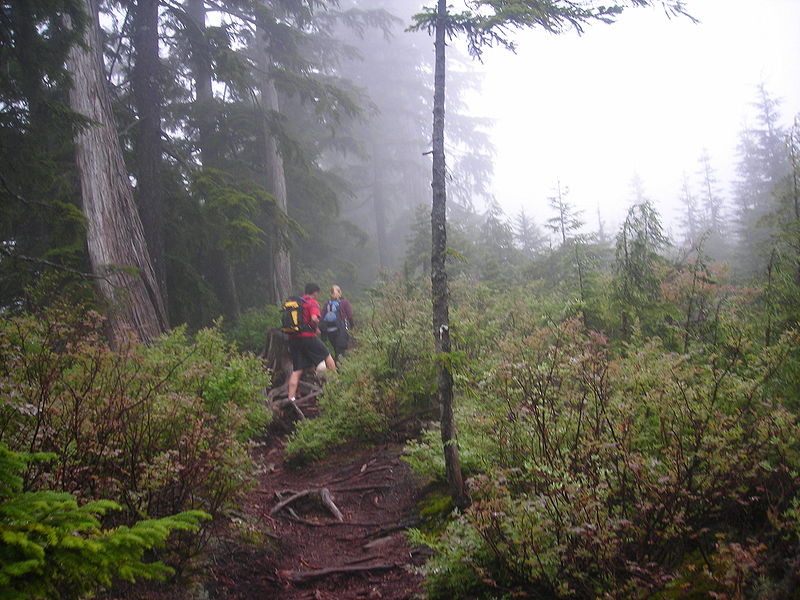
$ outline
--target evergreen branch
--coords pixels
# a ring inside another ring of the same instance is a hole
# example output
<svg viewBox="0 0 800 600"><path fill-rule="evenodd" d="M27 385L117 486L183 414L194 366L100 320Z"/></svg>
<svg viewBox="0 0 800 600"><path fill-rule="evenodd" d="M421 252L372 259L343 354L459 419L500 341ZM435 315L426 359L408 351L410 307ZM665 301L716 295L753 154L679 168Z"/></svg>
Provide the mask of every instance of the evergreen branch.
<svg viewBox="0 0 800 600"><path fill-rule="evenodd" d="M254 27L258 27L258 19L252 15L248 15L242 12L215 2L206 0L205 4L214 10L240 19L245 23Z"/></svg>
<svg viewBox="0 0 800 600"><path fill-rule="evenodd" d="M107 80L109 85L113 85L112 80L115 65L121 54L123 40L124 38L123 32L125 31L130 15L130 6L126 11L122 26L120 29L120 36L110 64L108 68Z"/></svg>
<svg viewBox="0 0 800 600"><path fill-rule="evenodd" d="M18 254L13 252L5 245L0 245L0 253L13 260L18 260L38 265L50 267L60 271L66 272L87 279L109 281L110 273L106 275L100 275L88 273L71 268L45 259Z"/></svg>
<svg viewBox="0 0 800 600"><path fill-rule="evenodd" d="M28 200L13 190L12 189L5 178L0 172L0 182L8 193L13 198L26 206L30 206L35 203ZM45 207L46 204L42 202L35 202Z"/></svg>

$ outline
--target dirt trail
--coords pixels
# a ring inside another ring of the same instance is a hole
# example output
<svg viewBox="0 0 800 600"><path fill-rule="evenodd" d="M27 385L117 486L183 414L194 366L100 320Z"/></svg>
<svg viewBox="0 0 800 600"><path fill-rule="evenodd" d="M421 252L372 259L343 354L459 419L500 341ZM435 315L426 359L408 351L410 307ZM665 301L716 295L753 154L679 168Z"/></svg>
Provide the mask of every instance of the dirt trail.
<svg viewBox="0 0 800 600"><path fill-rule="evenodd" d="M224 541L215 553L214 589L209 591L212 598L251 600L379 600L401 600L420 597L420 577L412 572L412 566L423 561L408 546L402 531L412 523L419 496L419 485L409 467L400 458L401 446L390 445L367 449L346 449L317 464L291 469L284 462L283 438L277 437L258 454L264 469L246 507L246 520L265 523L275 535L267 551ZM326 508L318 492L325 487L334 505ZM340 521L335 514L337 508L341 512Z"/></svg>

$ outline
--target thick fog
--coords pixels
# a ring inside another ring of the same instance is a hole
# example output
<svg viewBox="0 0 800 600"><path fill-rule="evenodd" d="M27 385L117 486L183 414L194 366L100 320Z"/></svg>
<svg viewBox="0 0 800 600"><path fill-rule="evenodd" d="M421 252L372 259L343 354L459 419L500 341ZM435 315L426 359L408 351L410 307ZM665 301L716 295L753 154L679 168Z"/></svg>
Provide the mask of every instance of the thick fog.
<svg viewBox="0 0 800 600"><path fill-rule="evenodd" d="M631 183L635 175L641 179L646 196L657 204L666 224L674 223L684 171L691 182L699 168L698 157L707 149L725 194L736 175L737 146L741 130L754 121L760 84L780 103L781 122L788 126L800 109L800 8L798 0L689 0L689 11L699 22L683 18L668 18L661 9L630 9L616 24L590 26L582 37L574 34L553 36L535 30L518 34L518 54L493 49L484 56L482 90L469 101L473 113L494 119L488 131L496 150L493 190L498 201L509 215L523 207L532 216L548 210L546 197L552 195L558 180L570 190L569 201L585 209L587 225L594 230L598 205L612 226L621 219L632 198Z"/></svg>

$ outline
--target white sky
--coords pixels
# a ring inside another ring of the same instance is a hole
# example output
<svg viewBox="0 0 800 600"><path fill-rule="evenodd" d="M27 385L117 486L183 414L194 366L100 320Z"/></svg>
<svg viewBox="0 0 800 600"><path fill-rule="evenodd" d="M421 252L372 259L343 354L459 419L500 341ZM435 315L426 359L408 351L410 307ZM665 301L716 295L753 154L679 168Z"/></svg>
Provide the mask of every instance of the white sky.
<svg viewBox="0 0 800 600"><path fill-rule="evenodd" d="M494 187L496 198L510 217L522 207L541 225L551 215L546 202L558 179L569 188L568 200L586 210L584 217L590 229L596 229L598 203L603 211L608 233L613 234L630 204L633 173L640 175L647 197L654 201L667 225L676 219L677 198L685 171L694 179L702 149L707 147L726 196L734 173L739 132L751 117L758 84L763 81L771 95L782 100L781 111L787 125L800 110L800 0L688 0L690 13L702 22L696 25L684 18L668 19L661 9L631 9L614 25L590 25L582 37L572 34L553 36L536 30L517 34L518 54L492 49L484 58L485 77L481 93L470 100L471 113L495 119L490 135L496 148Z"/></svg>

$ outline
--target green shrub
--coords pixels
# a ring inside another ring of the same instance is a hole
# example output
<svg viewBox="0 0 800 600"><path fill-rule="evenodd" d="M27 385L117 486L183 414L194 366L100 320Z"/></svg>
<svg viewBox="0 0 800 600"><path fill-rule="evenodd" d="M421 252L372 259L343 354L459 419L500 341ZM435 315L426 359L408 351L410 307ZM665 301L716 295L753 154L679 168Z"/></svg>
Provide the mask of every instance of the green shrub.
<svg viewBox="0 0 800 600"><path fill-rule="evenodd" d="M258 355L264 350L269 329L281 326L280 307L276 305L265 305L262 309L249 309L241 315L237 323L226 332L226 337L236 344L239 351L252 353Z"/></svg>
<svg viewBox="0 0 800 600"><path fill-rule="evenodd" d="M508 360L488 379L481 406L486 418L459 420L460 447L477 443L482 457L471 483L472 506L455 520L441 538L416 537L436 551L425 568L430 596L443 599L465 594L474 597L619 598L688 597L692 590L722 597L786 597L796 574L788 558L800 552L794 515L800 486L800 430L796 418L766 393L765 381L775 374L787 351L798 346L797 336L789 336L777 347L756 352L745 342L728 346L723 354L684 356L666 353L657 340L628 348L627 356L613 358L604 336L584 333L575 320L503 342L501 350ZM425 443L414 445L410 456L414 464L438 475L440 446L432 440L426 451Z"/></svg>
<svg viewBox="0 0 800 600"><path fill-rule="evenodd" d="M25 489L64 489L83 499L107 498L119 503L124 509L105 519L127 525L140 518L166 516L190 509L200 509L217 516L236 504L251 483L254 467L248 453L248 436L261 431L270 416L262 401L268 377L260 362L250 355L239 355L216 328L200 331L192 341L181 328L146 348L130 339L113 350L104 342L101 318L90 313L77 320L74 315L53 313L0 321L0 441L15 451L45 451L56 455L52 464L35 464L26 472Z"/></svg>
<svg viewBox="0 0 800 600"><path fill-rule="evenodd" d="M96 500L80 505L72 494L48 491L22 492L22 474L31 460L43 457L10 452L0 443L0 568L0 600L13 600L31 598L78 598L90 596L102 586L109 586L115 577L132 582L138 578L163 578L173 571L161 562L144 562L144 552L163 545L171 532L177 530L197 530L199 521L208 517L204 512L189 511L155 520L139 520L130 527L123 526L112 529L103 528L100 521L107 511L120 509L119 504L105 500Z"/></svg>

